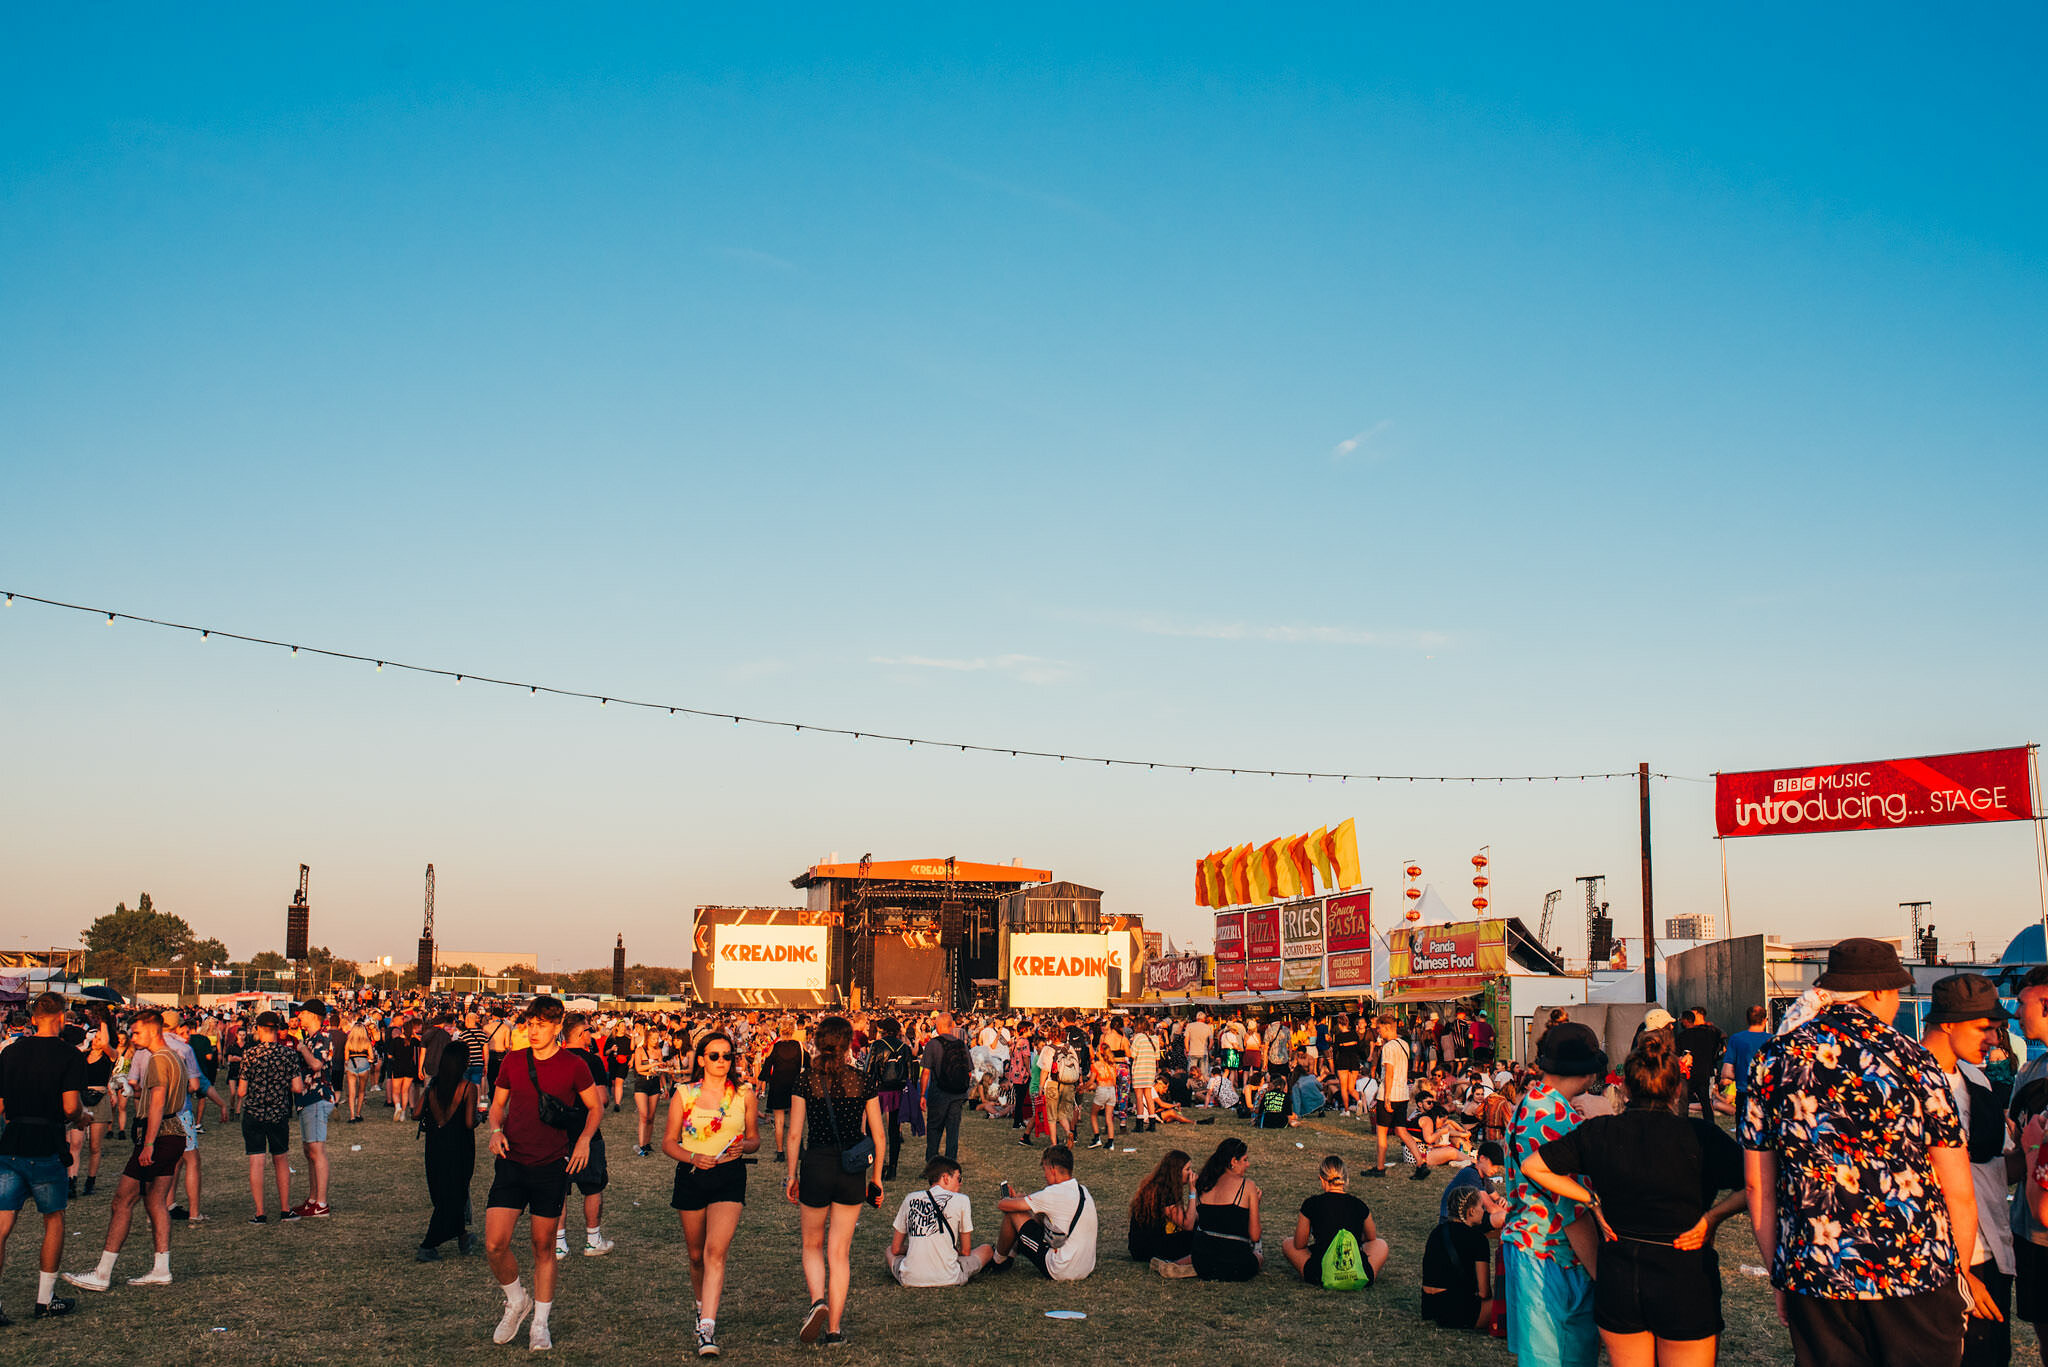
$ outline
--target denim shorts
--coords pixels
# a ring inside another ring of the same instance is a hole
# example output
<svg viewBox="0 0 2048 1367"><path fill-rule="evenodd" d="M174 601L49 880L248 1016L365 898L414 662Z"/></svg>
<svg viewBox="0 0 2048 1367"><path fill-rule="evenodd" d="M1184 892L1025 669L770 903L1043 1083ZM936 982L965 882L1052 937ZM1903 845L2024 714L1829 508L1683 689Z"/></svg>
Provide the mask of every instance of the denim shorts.
<svg viewBox="0 0 2048 1367"><path fill-rule="evenodd" d="M65 1155L60 1154L40 1157L0 1155L0 1213L18 1213L32 1194L38 1212L47 1216L66 1210L68 1194L68 1180Z"/></svg>
<svg viewBox="0 0 2048 1367"><path fill-rule="evenodd" d="M302 1141L309 1143L323 1143L327 1141L329 1117L335 1106L332 1101L316 1101L308 1104L299 1110L298 1117Z"/></svg>

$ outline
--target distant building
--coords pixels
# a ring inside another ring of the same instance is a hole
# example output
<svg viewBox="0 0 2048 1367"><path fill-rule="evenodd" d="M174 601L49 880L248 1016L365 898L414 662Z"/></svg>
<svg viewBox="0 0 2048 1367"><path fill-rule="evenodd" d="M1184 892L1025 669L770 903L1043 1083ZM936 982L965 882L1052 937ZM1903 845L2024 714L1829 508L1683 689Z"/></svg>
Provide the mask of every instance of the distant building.
<svg viewBox="0 0 2048 1367"><path fill-rule="evenodd" d="M1716 918L1711 914L1699 913L1673 916L1666 919L1664 933L1665 938L1676 940L1709 941L1716 939Z"/></svg>

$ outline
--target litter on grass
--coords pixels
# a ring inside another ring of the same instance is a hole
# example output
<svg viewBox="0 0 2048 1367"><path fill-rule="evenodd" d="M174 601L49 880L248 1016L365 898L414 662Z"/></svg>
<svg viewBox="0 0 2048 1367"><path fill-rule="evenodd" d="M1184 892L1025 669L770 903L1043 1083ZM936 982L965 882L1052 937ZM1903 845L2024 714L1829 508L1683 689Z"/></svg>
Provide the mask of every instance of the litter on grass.
<svg viewBox="0 0 2048 1367"><path fill-rule="evenodd" d="M1054 1310L1045 1312L1045 1317L1060 1320L1085 1320L1088 1316L1083 1312L1068 1310Z"/></svg>

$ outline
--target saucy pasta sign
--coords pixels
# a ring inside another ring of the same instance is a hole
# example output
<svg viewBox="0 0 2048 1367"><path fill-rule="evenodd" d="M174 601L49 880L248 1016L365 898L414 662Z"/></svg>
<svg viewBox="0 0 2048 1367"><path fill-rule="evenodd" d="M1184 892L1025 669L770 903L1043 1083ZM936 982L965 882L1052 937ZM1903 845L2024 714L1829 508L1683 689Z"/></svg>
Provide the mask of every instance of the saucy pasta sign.
<svg viewBox="0 0 2048 1367"><path fill-rule="evenodd" d="M1107 1005L1109 970L1123 970L1124 951L1115 942L1117 937L1103 933L1027 933L1010 936L1006 961L1010 1007L1099 1009ZM1128 935L1121 937L1127 946Z"/></svg>
<svg viewBox="0 0 2048 1367"><path fill-rule="evenodd" d="M1716 775L1716 833L1723 837L1797 834L2033 819L2027 746L2006 749L1783 770L1724 773Z"/></svg>
<svg viewBox="0 0 2048 1367"><path fill-rule="evenodd" d="M723 990L742 989L821 990L827 982L828 929L822 926L722 923L711 926L713 945L713 988Z"/></svg>

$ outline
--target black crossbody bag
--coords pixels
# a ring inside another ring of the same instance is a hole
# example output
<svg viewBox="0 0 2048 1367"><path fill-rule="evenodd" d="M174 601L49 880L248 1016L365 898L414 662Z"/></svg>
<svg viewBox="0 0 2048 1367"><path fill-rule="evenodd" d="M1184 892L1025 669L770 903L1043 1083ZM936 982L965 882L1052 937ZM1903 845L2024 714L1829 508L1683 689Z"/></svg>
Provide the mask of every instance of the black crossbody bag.
<svg viewBox="0 0 2048 1367"><path fill-rule="evenodd" d="M532 1050L528 1048L527 1071L537 1096L538 1115L543 1124L568 1132L579 1132L583 1126L587 1115L587 1109L580 1100L565 1102L541 1089Z"/></svg>
<svg viewBox="0 0 2048 1367"><path fill-rule="evenodd" d="M827 1095L820 1099L827 1111L829 1123L840 1150L840 1163L843 1171L849 1174L865 1173L876 1151L872 1135L864 1132L859 1143L849 1149L845 1144L831 1096Z"/></svg>

